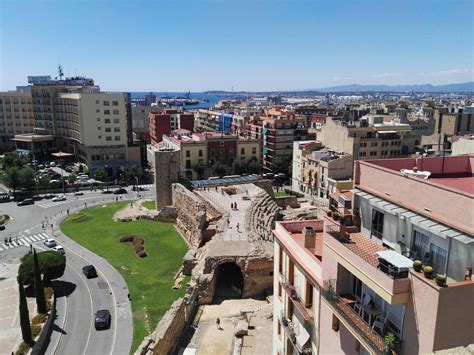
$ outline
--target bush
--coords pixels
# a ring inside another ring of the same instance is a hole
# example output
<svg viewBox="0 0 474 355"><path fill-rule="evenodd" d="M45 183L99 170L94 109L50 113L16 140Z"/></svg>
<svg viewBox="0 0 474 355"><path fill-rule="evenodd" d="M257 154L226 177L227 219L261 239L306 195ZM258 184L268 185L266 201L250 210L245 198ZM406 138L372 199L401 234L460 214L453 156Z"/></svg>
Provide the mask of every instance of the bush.
<svg viewBox="0 0 474 355"><path fill-rule="evenodd" d="M46 299L51 299L54 293L54 292L53 288L49 287L48 287L44 288L44 290Z"/></svg>
<svg viewBox="0 0 474 355"><path fill-rule="evenodd" d="M144 243L144 239L140 237L134 237L132 244L135 245L143 245Z"/></svg>
<svg viewBox="0 0 474 355"><path fill-rule="evenodd" d="M32 335L33 338L36 338L40 333L42 328L41 325L35 324L34 323L31 327Z"/></svg>
<svg viewBox="0 0 474 355"><path fill-rule="evenodd" d="M65 220L72 222L77 222L85 219L88 216L85 213L81 212L77 212L72 214Z"/></svg>
<svg viewBox="0 0 474 355"><path fill-rule="evenodd" d="M38 258L40 267L40 271L43 276L43 281L47 284L52 280L63 276L66 265L66 260L65 256L53 251L48 251L44 252L38 253ZM18 276L20 280L24 285L32 284L34 275L33 264L33 254L27 254L21 258L21 264L18 271Z"/></svg>
<svg viewBox="0 0 474 355"><path fill-rule="evenodd" d="M138 254L136 255L142 258L147 256L147 253L143 250L141 251L135 254Z"/></svg>
<svg viewBox="0 0 474 355"><path fill-rule="evenodd" d="M48 315L43 314L39 314L34 317L33 316L32 322L31 320L32 325L36 325L41 324L46 322L47 316Z"/></svg>
<svg viewBox="0 0 474 355"><path fill-rule="evenodd" d="M134 236L132 235L124 235L120 237L119 241L122 242L133 242L134 238Z"/></svg>
<svg viewBox="0 0 474 355"><path fill-rule="evenodd" d="M22 342L15 353L15 355L24 355L28 354L28 353L30 349L28 345L24 342Z"/></svg>
<svg viewBox="0 0 474 355"><path fill-rule="evenodd" d="M47 312L50 312L51 310L52 304L50 299L47 299L46 302L46 308Z"/></svg>
<svg viewBox="0 0 474 355"><path fill-rule="evenodd" d="M140 244L136 244L135 246L134 244L134 250L136 254L137 254L142 251L144 250L144 246Z"/></svg>

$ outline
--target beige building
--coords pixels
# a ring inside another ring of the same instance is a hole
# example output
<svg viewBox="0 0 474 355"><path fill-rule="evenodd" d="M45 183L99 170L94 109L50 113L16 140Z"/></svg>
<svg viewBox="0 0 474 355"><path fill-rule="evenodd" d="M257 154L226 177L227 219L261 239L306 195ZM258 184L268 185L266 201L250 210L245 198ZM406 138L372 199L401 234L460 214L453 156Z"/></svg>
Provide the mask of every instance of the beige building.
<svg viewBox="0 0 474 355"><path fill-rule="evenodd" d="M56 136L60 142L58 148L75 153L79 159L88 164L96 161L119 160L127 160L127 142L126 111L124 95L120 93L59 93L55 104L56 114Z"/></svg>
<svg viewBox="0 0 474 355"><path fill-rule="evenodd" d="M324 148L319 141L306 141L302 142L293 142L292 186L292 190L304 194L309 198L327 204L329 195L339 189L344 189L352 185L353 158L350 154L336 152L332 150Z"/></svg>
<svg viewBox="0 0 474 355"><path fill-rule="evenodd" d="M321 131L317 133L317 138L325 147L340 152L344 152L352 155L355 160L377 159L403 156L413 152L415 143L418 136L412 134L411 125L402 123L398 120L394 119L389 122L385 121L383 115L368 115L363 117L358 121L353 123L343 121L337 117L327 117L326 124L321 127Z"/></svg>
<svg viewBox="0 0 474 355"><path fill-rule="evenodd" d="M28 92L15 92L13 91L9 92L0 92L0 143L9 143L14 136L18 134L22 134L33 133L35 125L34 120L32 100L31 94Z"/></svg>

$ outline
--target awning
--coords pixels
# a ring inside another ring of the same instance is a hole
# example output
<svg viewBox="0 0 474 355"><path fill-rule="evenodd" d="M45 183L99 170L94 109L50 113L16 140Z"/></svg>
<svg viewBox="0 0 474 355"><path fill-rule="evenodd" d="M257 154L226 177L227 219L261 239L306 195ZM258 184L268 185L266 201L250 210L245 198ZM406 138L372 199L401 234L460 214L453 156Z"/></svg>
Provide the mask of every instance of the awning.
<svg viewBox="0 0 474 355"><path fill-rule="evenodd" d="M296 343L302 350L309 339L310 338L310 334L306 331L304 327L300 326L299 329L299 333L296 338Z"/></svg>

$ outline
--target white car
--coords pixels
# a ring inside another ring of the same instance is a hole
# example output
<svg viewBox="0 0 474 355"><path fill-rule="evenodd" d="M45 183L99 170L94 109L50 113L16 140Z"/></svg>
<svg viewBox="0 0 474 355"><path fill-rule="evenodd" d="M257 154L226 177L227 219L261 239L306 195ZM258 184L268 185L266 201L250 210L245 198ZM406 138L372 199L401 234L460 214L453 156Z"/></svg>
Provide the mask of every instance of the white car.
<svg viewBox="0 0 474 355"><path fill-rule="evenodd" d="M51 200L54 202L66 201L66 197L63 195L59 195L55 197Z"/></svg>
<svg viewBox="0 0 474 355"><path fill-rule="evenodd" d="M63 255L65 255L65 251L63 247L58 245L55 246L50 249L52 250L59 253Z"/></svg>
<svg viewBox="0 0 474 355"><path fill-rule="evenodd" d="M55 247L57 244L55 240L50 238L44 241L44 245L45 245L50 248Z"/></svg>

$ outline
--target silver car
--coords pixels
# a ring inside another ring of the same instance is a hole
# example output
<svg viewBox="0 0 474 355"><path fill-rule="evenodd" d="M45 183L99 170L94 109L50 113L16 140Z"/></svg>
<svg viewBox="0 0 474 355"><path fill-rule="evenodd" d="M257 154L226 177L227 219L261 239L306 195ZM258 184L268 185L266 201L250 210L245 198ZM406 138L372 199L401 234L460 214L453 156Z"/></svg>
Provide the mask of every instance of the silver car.
<svg viewBox="0 0 474 355"><path fill-rule="evenodd" d="M44 241L44 245L50 248L55 247L57 244L55 240L50 238Z"/></svg>

